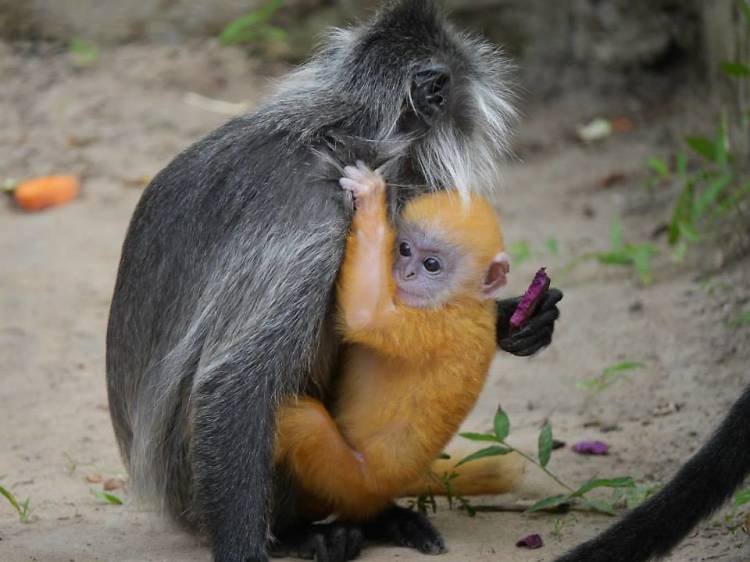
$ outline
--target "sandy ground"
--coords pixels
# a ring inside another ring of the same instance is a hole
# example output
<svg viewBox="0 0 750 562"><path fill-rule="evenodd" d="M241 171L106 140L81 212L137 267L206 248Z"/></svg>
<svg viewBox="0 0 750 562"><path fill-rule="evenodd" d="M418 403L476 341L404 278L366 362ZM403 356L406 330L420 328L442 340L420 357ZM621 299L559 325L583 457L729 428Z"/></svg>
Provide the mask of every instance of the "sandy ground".
<svg viewBox="0 0 750 562"><path fill-rule="evenodd" d="M93 496L87 475L124 476L109 422L104 383L105 322L122 238L144 178L154 174L183 148L227 118L189 102L188 92L253 105L267 87L264 71L237 52L198 44L180 49L130 46L103 53L91 68L77 68L64 53L22 54L0 44L0 179L75 171L84 177L83 197L67 206L39 214L24 214L2 201L0 211L0 483L31 502L32 520L23 525L9 506L0 500L0 562L209 561L209 551L193 538L132 507L106 505ZM566 294L554 345L533 360L498 356L489 384L466 427L486 429L498 402L509 411L513 424L512 441L532 446L540 424L548 417L567 448L555 452L550 468L576 485L593 476L631 475L640 482L663 482L703 440L748 379L750 328L729 329L726 319L749 304L748 260L736 260L705 277L700 273L725 258L713 250L691 264L674 265L664 251L655 263L655 284L644 288L629 270L586 263L560 282ZM664 197L647 195L641 186L644 157L662 151L671 130L684 126L690 107L671 102L648 112L631 99L599 99L582 92L527 112L516 143L522 161L509 165L505 188L497 199L509 242L527 241L535 253L512 272L512 291L521 291L537 267L547 264L553 277L574 254L608 247L609 226L615 217L622 216L628 236L643 240L668 215ZM545 561L605 527L611 520L604 516L578 513L565 517L561 532L553 533L559 515L525 516L517 512L482 513L473 518L442 506L434 518L451 548L443 561ZM750 543L742 533L732 534L718 515L675 551L670 560L750 561ZM634 117L636 130L588 147L571 141L569 131L588 118L625 113ZM592 400L575 383L623 359L643 362L645 367ZM568 445L583 439L602 439L613 446L609 457L580 457ZM421 560L422 556L404 549L372 548L362 560ZM546 547L535 551L517 550L514 542L530 532L542 533ZM522 495L538 494L550 484L532 470ZM625 174L620 184L604 189L598 183L613 172ZM543 242L553 236L558 242L559 256L549 255ZM515 498L487 498L476 503L508 505ZM671 403L681 409L658 417Z"/></svg>

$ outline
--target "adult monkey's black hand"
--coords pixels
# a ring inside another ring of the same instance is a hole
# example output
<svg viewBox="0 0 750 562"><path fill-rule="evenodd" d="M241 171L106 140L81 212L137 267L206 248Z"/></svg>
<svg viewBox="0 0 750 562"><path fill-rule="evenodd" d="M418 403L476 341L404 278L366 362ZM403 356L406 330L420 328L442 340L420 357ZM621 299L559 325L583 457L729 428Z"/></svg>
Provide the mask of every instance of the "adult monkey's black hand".
<svg viewBox="0 0 750 562"><path fill-rule="evenodd" d="M497 341L500 349L518 356L529 356L534 354L551 343L556 320L560 317L560 313L557 305L563 297L563 293L558 289L553 288L548 289L536 310L525 326L518 330L511 333L509 323L512 315L520 301L521 297L502 300L497 302Z"/></svg>

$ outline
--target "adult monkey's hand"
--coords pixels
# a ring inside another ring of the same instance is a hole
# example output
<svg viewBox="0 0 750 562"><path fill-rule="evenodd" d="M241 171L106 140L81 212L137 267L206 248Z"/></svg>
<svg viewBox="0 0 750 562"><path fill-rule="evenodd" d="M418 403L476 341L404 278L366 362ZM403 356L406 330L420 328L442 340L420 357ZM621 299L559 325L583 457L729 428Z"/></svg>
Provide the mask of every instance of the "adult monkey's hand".
<svg viewBox="0 0 750 562"><path fill-rule="evenodd" d="M563 293L559 289L551 288L545 294L534 313L524 327L511 333L509 323L512 316L522 297L500 300L497 304L497 340L499 348L517 356L529 356L534 354L551 343L556 320L560 317L560 313L557 305L563 297Z"/></svg>

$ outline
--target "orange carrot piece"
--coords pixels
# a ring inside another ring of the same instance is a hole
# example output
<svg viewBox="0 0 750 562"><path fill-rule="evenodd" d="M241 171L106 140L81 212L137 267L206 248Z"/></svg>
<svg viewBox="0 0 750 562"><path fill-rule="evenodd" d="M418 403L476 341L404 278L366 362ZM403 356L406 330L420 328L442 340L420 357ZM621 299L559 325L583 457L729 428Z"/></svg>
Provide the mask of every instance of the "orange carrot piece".
<svg viewBox="0 0 750 562"><path fill-rule="evenodd" d="M73 199L80 193L80 183L78 177L71 175L51 175L27 180L18 184L13 193L16 203L23 209L29 211L35 211L63 204Z"/></svg>

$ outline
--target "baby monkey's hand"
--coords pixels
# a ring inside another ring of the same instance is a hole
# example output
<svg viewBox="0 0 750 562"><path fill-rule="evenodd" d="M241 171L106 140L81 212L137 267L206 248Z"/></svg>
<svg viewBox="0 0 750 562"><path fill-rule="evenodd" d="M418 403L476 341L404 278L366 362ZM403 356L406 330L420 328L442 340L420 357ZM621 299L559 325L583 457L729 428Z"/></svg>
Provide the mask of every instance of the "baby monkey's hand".
<svg viewBox="0 0 750 562"><path fill-rule="evenodd" d="M354 199L356 208L361 210L379 202L385 191L385 183L382 177L378 171L373 171L361 161L357 161L356 166L346 166L344 170L344 176L339 181L342 188L347 191L351 192Z"/></svg>

